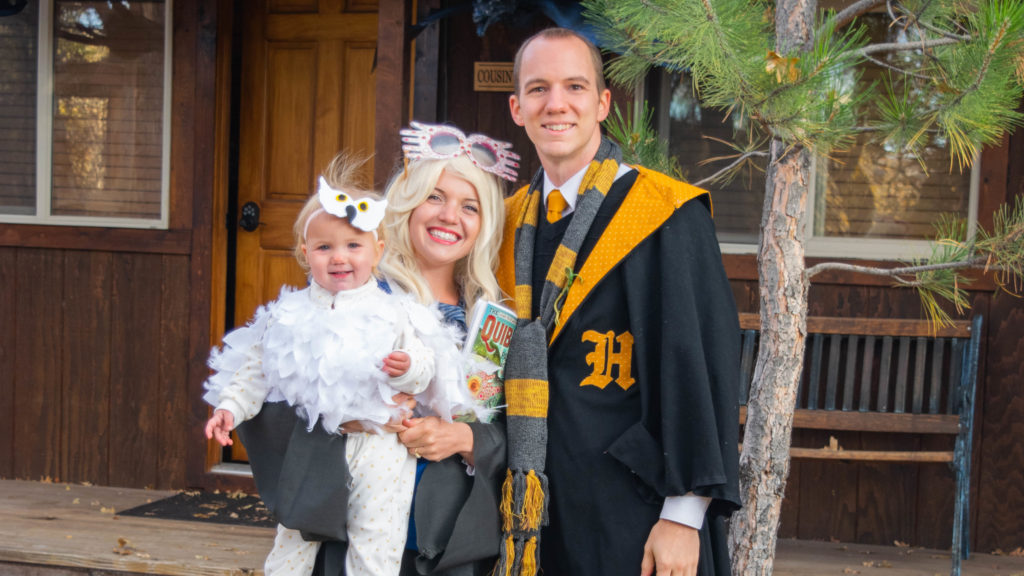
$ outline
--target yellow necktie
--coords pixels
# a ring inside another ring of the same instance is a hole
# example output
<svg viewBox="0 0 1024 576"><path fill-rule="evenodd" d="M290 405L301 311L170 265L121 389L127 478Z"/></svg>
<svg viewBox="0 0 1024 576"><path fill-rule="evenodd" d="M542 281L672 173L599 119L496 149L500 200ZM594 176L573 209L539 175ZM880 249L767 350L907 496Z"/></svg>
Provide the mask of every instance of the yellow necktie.
<svg viewBox="0 0 1024 576"><path fill-rule="evenodd" d="M547 221L550 223L556 223L561 217L562 213L566 207L567 203L561 193L558 189L554 189L549 194L547 201Z"/></svg>

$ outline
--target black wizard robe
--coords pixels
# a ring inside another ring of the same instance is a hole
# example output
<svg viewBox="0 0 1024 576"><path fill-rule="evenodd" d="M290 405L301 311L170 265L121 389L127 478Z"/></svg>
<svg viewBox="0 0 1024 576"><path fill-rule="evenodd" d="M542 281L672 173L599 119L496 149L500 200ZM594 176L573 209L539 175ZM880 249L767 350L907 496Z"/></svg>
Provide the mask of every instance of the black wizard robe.
<svg viewBox="0 0 1024 576"><path fill-rule="evenodd" d="M277 521L289 528L301 531L306 539L322 541L314 574L321 576L344 576L344 561L347 550L346 515L350 477L345 458L345 435L327 433L319 425L308 431L306 422L286 402L265 403L256 417L239 425L238 433L248 452L256 486L262 499ZM440 576L482 576L491 572L498 553L500 526L498 508L500 485L506 466L505 425L501 419L492 424L470 423L474 439L474 475L467 475L466 465L458 455L428 464L417 486L414 514L418 552L408 553L403 559L402 574L430 574Z"/></svg>
<svg viewBox="0 0 1024 576"><path fill-rule="evenodd" d="M730 574L724 519L741 504L738 488L738 400L740 343L737 313L712 224L708 193L642 167L619 178L611 188L579 253L574 278L566 295L548 349L549 402L546 471L550 484L549 522L540 537L541 571L545 576L608 575L634 574L640 571L644 544L659 517L665 497L692 493L713 498L702 529L699 574ZM506 227L499 280L506 292L513 290L514 227ZM508 222L519 222L526 195L525 188L507 201ZM559 237L542 246L548 223L541 221L535 251L555 252ZM534 266L536 286L548 271Z"/></svg>

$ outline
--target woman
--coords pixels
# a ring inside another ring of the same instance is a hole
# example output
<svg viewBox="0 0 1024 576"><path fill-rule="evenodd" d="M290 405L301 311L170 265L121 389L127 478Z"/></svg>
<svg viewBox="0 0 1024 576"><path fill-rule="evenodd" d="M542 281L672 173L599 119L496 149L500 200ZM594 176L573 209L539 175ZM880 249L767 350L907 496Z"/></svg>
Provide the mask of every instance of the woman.
<svg viewBox="0 0 1024 576"><path fill-rule="evenodd" d="M379 267L386 281L386 289L410 293L425 304L437 303L447 321L465 329L465 313L478 301L502 299L494 274L504 221L503 188L499 178L514 179L517 158L507 145L476 134L468 137L453 127L416 124L402 132L407 165L393 177L387 188L388 211L384 221L385 254ZM490 574L500 545L498 504L505 467L505 436L503 416L491 424L452 422L432 417L407 419L394 427L410 453L419 458L419 477L402 574L473 575ZM344 448L337 435L295 433L287 443L278 440L276 465L285 471L278 482L259 486L262 497L281 523L324 541L314 574L338 576L344 573L344 520L338 512L349 474L344 466L323 466L324 461L344 463ZM293 414L265 410L276 422L270 428L295 427ZM254 442L267 442L270 433L253 430ZM346 423L341 433L359 431L358 424ZM250 452L253 467L256 471L258 458ZM295 469L309 469L309 474L294 474ZM244 443L251 443L240 429Z"/></svg>

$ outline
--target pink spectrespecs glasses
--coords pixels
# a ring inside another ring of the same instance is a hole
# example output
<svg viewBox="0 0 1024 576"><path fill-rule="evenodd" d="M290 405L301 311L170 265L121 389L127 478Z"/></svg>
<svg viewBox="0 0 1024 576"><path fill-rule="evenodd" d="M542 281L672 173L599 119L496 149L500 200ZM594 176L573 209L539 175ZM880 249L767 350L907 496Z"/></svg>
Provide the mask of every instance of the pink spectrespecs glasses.
<svg viewBox="0 0 1024 576"><path fill-rule="evenodd" d="M462 131L452 126L429 124L412 121L409 128L399 131L402 137L404 154L407 159L449 159L465 153L478 168L510 181L516 181L519 155L511 151L511 143L497 141L480 134L473 134L467 137Z"/></svg>

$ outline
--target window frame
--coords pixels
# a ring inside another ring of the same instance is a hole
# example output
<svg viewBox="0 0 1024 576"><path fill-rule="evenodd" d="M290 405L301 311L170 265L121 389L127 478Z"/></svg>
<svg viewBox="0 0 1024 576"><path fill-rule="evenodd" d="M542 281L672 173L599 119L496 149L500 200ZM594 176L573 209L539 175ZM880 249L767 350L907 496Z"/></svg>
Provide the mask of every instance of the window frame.
<svg viewBox="0 0 1024 576"><path fill-rule="evenodd" d="M39 6L37 33L36 156L36 179L35 214L10 214L0 212L0 223L54 226L168 230L170 222L170 180L172 85L173 71L173 0L164 0L164 19L163 98L161 116L161 184L160 219L120 218L105 216L64 216L52 214L52 176L54 77L54 0L41 0ZM44 109L50 113L43 114Z"/></svg>
<svg viewBox="0 0 1024 576"><path fill-rule="evenodd" d="M813 258L850 259L885 261L927 258L932 252L934 243L929 240L923 240L863 237L818 236L814 234L815 214L814 208L820 195L825 189L819 190L817 174L817 158L812 158L810 178L811 185L808 195L805 235L805 256ZM967 214L967 238L973 238L976 232L979 213L981 182L981 152L977 152L972 163L969 182ZM719 246L722 254L757 254L759 244L719 240ZM633 122L638 124L643 104L647 99L649 82L642 82L634 89ZM714 202L714 185L706 187ZM654 73L669 74L661 69L655 69ZM660 110L655 116L655 122L659 122ZM659 108L663 108L664 104L658 100ZM757 233L759 238L762 231L758 228ZM666 85L662 78L661 86Z"/></svg>

